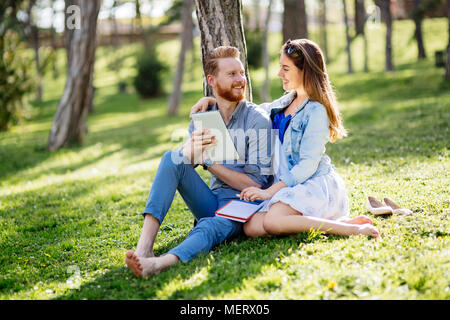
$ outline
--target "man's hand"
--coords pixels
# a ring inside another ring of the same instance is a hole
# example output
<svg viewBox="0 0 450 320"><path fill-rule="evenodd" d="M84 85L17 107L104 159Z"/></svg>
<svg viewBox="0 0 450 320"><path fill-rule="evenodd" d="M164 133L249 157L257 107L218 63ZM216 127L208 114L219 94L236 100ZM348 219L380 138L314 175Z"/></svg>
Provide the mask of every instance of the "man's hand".
<svg viewBox="0 0 450 320"><path fill-rule="evenodd" d="M190 115L190 119L193 113L201 112L205 112L208 108L208 106L213 105L216 103L216 99L213 97L202 97L191 109Z"/></svg>
<svg viewBox="0 0 450 320"><path fill-rule="evenodd" d="M203 162L206 157L206 150L211 147L215 146L217 143L215 136L211 134L209 129L204 129L202 130L198 130L193 132L191 137L188 141L183 147L182 154L194 165L199 164L203 164Z"/></svg>

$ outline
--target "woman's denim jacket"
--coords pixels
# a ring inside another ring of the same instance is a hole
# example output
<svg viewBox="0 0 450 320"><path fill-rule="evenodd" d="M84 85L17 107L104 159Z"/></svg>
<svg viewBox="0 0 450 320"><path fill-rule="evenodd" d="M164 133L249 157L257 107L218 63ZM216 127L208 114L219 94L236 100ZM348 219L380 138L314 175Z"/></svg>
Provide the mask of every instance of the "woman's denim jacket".
<svg viewBox="0 0 450 320"><path fill-rule="evenodd" d="M331 159L325 153L325 146L329 139L329 121L325 107L317 101L310 100L307 98L298 108L291 120L289 125L284 134L284 141L282 146L287 159L289 172L281 175L280 180L284 182L288 187L291 187L304 182L308 179L329 173L334 167L331 163ZM296 97L296 92L292 91L271 103L265 103L260 105L266 112L270 112L271 119L273 120L275 114L283 111Z"/></svg>

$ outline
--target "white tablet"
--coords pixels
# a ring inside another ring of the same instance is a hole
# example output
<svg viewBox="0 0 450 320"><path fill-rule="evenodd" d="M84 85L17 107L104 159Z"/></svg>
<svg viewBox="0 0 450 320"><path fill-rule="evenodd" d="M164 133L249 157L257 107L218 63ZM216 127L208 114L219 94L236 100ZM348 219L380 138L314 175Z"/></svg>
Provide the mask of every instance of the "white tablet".
<svg viewBox="0 0 450 320"><path fill-rule="evenodd" d="M239 160L239 155L228 131L221 115L219 111L206 111L208 112L195 113L191 115L193 122L195 130L210 129L211 134L215 135L217 141L217 145L206 150L211 160L219 162L230 160Z"/></svg>

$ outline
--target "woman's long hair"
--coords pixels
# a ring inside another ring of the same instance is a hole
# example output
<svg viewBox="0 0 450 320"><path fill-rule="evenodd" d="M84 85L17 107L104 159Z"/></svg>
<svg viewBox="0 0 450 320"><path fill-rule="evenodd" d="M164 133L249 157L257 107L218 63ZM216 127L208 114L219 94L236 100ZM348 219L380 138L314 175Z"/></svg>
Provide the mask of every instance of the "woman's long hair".
<svg viewBox="0 0 450 320"><path fill-rule="evenodd" d="M324 60L323 55L318 45L312 41L307 39L298 39L294 40L289 40L281 47L281 52L287 55L300 70L303 70L303 84L306 92L311 100L319 101L326 109L330 125L329 129L330 133L330 141L333 142L347 136L347 132L343 125L336 98L334 91L328 77Z"/></svg>

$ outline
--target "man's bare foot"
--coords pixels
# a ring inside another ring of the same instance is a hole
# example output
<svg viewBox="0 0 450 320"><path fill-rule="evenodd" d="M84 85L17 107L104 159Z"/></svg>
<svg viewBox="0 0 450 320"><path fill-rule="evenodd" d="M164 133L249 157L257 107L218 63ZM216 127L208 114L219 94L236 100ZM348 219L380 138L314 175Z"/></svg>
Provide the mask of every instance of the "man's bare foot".
<svg viewBox="0 0 450 320"><path fill-rule="evenodd" d="M146 277L150 275L154 275L157 274L161 272L163 268L161 262L161 257L151 257L147 258L142 258L140 259L142 267L142 274L145 278Z"/></svg>
<svg viewBox="0 0 450 320"><path fill-rule="evenodd" d="M138 256L131 250L129 250L128 252L127 250L125 261L127 265L137 277L143 277L143 268L140 261Z"/></svg>
<svg viewBox="0 0 450 320"><path fill-rule="evenodd" d="M146 258L155 257L153 250L148 250L144 252L144 251L141 252L138 247L135 252L136 255L141 258Z"/></svg>
<svg viewBox="0 0 450 320"><path fill-rule="evenodd" d="M372 219L370 217L363 215L361 215L354 218L345 218L340 221L350 224L357 224L359 225L366 224L368 223L373 225Z"/></svg>
<svg viewBox="0 0 450 320"><path fill-rule="evenodd" d="M162 266L159 262L160 258L158 257L147 257L149 258L139 257L134 251L130 250L126 252L126 257L125 261L127 265L133 272L137 278L146 277L152 274L158 274L162 270Z"/></svg>

